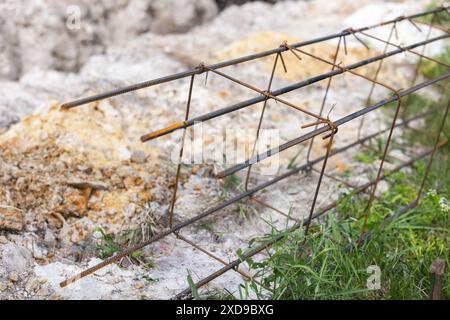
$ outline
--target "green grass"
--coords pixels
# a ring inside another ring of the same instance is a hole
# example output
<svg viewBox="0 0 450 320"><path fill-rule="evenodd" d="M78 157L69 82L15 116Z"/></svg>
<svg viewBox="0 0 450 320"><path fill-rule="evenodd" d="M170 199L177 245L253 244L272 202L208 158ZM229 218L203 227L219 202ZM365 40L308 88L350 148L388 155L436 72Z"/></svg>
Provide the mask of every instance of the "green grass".
<svg viewBox="0 0 450 320"><path fill-rule="evenodd" d="M419 73L429 79L435 78L445 73L446 72L448 72L448 68L444 65L438 64L435 62L430 60L424 59L423 59L420 65L419 69ZM445 47L445 52L440 55L435 57L436 60L446 64L449 65L450 63L450 46Z"/></svg>
<svg viewBox="0 0 450 320"><path fill-rule="evenodd" d="M195 283L192 278L191 274L188 269L187 281L192 294L192 296L194 300L200 300L200 295L199 295L197 287L196 288Z"/></svg>
<svg viewBox="0 0 450 320"><path fill-rule="evenodd" d="M104 259L111 257L122 250L125 249L128 244L124 239L128 239L128 230L116 236L106 233L101 227L97 227L93 229L93 234L99 234L98 238L99 242L96 244L96 248L97 252L99 258ZM147 267L151 268L153 263L150 258L144 258L141 251L138 250L130 254L130 258L135 262L144 263Z"/></svg>
<svg viewBox="0 0 450 320"><path fill-rule="evenodd" d="M436 153L427 181L423 197L417 206L400 215L398 210L414 201L425 172L426 160L416 162L410 171L399 171L388 176L389 191L381 195L374 201L367 225L370 235L362 245L356 245L363 221L368 195L343 195L339 205L319 224L312 227L306 238L302 228L287 234L284 239L273 246L267 258L257 262L251 259L246 262L252 273L257 275L264 286L272 289L274 293L268 293L251 281L241 284L238 291L241 299L251 297L278 299L428 299L431 288L429 269L432 262L438 258L444 259L448 270L450 263L450 146L446 145ZM442 101L433 101L419 94L412 94L402 99L402 116L408 118L439 106L444 108L450 95L445 92ZM404 138L407 142L432 147L443 116L442 108L426 118L424 125L425 133L419 135L413 131L405 131ZM370 266L377 266L381 271L380 288L368 288L367 282L371 274ZM424 63L419 71L426 77L434 77L445 72L438 64L428 65ZM376 158L376 153L366 151L354 159L364 163L372 163ZM443 299L450 299L450 271L444 274ZM272 233L251 242L263 243L279 235L274 228ZM441 139L450 140L450 121L447 120ZM384 108L390 119L396 104ZM450 49L440 59L450 62Z"/></svg>
<svg viewBox="0 0 450 320"><path fill-rule="evenodd" d="M313 227L306 239L301 229L291 233L282 241L274 245L269 257L261 262L248 261L249 267L261 277L265 286L274 289L274 293L268 298L277 299L426 299L430 291L430 276L427 269L435 259L440 257L445 259L448 267L450 254L450 212L447 201L439 194L445 190L448 198L450 187L450 181L446 181L441 190L428 192L419 206L402 215L396 216L396 210L415 199L416 187L424 170L423 162L414 167L414 174L410 175L400 172L391 176L388 180L391 186L391 190L375 202L367 227L371 232L371 238L361 246L356 246L355 241L359 235L366 199L358 197L349 197L334 211L327 216L326 223ZM366 269L375 264L381 271L381 287L377 290L368 290L366 283L370 275ZM447 272L444 281L443 297L450 300L450 276ZM241 286L240 291L252 288L258 292L254 283ZM391 222L385 222L386 217L392 217Z"/></svg>
<svg viewBox="0 0 450 320"><path fill-rule="evenodd" d="M94 228L93 233L94 234L99 233L99 242L96 246L97 251L98 249L98 254L99 258L104 259L106 259L112 256L116 253L121 250L121 249L120 245L115 242L113 235L107 234L102 228L98 227Z"/></svg>
<svg viewBox="0 0 450 320"><path fill-rule="evenodd" d="M358 153L358 154L354 156L354 160L358 161L365 164L370 164L372 163L379 158L380 154L372 150L367 150L364 152Z"/></svg>

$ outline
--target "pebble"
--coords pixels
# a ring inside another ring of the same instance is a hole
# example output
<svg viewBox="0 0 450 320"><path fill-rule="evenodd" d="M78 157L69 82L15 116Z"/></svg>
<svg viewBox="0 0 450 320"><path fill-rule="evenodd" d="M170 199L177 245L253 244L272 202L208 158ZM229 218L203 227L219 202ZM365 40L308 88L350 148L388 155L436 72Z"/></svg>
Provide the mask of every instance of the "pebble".
<svg viewBox="0 0 450 320"><path fill-rule="evenodd" d="M5 229L3 230L8 230L18 232L23 230L24 220L22 211L16 208L12 207L0 207L0 230Z"/></svg>
<svg viewBox="0 0 450 320"><path fill-rule="evenodd" d="M122 178L129 177L127 176L132 176L134 173L134 171L132 167L128 166L122 166L118 168L117 167L116 173Z"/></svg>
<svg viewBox="0 0 450 320"><path fill-rule="evenodd" d="M39 289L36 294L38 297L42 298L46 297L50 294L49 290L43 287L44 288Z"/></svg>
<svg viewBox="0 0 450 320"><path fill-rule="evenodd" d="M4 236L0 236L0 244L7 244L8 243L8 239Z"/></svg>
<svg viewBox="0 0 450 320"><path fill-rule="evenodd" d="M8 285L6 283L0 282L0 296L1 298L1 293L7 290L8 289Z"/></svg>
<svg viewBox="0 0 450 320"><path fill-rule="evenodd" d="M144 284L141 282L136 282L134 286L136 289L140 289L144 288Z"/></svg>
<svg viewBox="0 0 450 320"><path fill-rule="evenodd" d="M40 283L38 279L36 278L29 278L29 279L25 285L25 290L29 293L33 293L39 289L40 285Z"/></svg>
<svg viewBox="0 0 450 320"><path fill-rule="evenodd" d="M33 263L32 254L25 248L12 243L9 243L4 246L2 254L5 267L7 271L12 272L26 272Z"/></svg>
<svg viewBox="0 0 450 320"><path fill-rule="evenodd" d="M135 163L142 164L140 163L145 163L146 159L147 159L147 155L142 151L134 151L131 156L131 161Z"/></svg>
<svg viewBox="0 0 450 320"><path fill-rule="evenodd" d="M17 282L19 280L19 276L17 272L13 271L9 273L9 280L12 282Z"/></svg>
<svg viewBox="0 0 450 320"><path fill-rule="evenodd" d="M44 243L49 247L54 247L56 242L56 238L54 234L51 229L47 228L46 227L44 239Z"/></svg>

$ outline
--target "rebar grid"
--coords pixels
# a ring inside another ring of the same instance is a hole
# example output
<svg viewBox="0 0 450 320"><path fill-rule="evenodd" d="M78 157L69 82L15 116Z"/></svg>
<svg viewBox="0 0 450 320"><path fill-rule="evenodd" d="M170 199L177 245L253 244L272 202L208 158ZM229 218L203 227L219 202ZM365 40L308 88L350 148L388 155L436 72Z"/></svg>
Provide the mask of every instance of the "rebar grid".
<svg viewBox="0 0 450 320"><path fill-rule="evenodd" d="M443 96L448 88L449 65L425 54L425 46L430 43L444 40L449 37L449 30L442 30L442 35L430 38L436 15L442 12L449 14L449 7L442 6L433 10L409 16L404 16L378 24L358 29L349 28L339 33L308 41L292 44L282 43L278 48L207 66L203 63L191 70L164 77L63 104L61 109L68 109L133 91L188 77L190 82L184 120L141 136L142 143L183 129L173 192L168 211L169 227L146 241L133 246L74 276L60 283L62 288L136 251L169 235L174 234L179 239L225 266L196 283L195 287L200 288L228 271L233 270L267 290L253 275L238 269L241 263L268 248L285 237L288 233L300 228L304 228L305 238L313 221L334 208L346 197L342 198L316 210L320 190L324 176L345 185L353 191L345 197L353 196L363 192L370 197L363 215L364 222L357 243L364 241L366 233L366 225L376 193L378 183L393 173L413 164L418 160L429 156L424 176L415 201L401 210L407 210L417 205L420 199L436 150L448 142L439 140L450 108L450 100L437 109L423 113L398 123L403 98L424 88L444 82ZM217 174L218 180L247 168L244 185L244 191L195 216L180 223L174 224L173 219L175 208L186 135L186 129L199 122L209 121L221 116L258 104L263 103L258 122L250 158ZM181 234L182 229L216 213L229 206L247 198L259 205L266 207L295 224L268 242L258 245L229 263ZM349 183L326 172L328 160L332 157L358 146L368 147L366 142L386 133L388 134L381 156L381 161L374 180L359 186ZM295 218L258 198L257 193L287 178L302 172L317 172L319 176L310 208L304 220ZM259 95L255 97L190 119L190 108L195 76L203 73L213 73ZM408 125L413 122L430 116L434 112L443 110L443 118L432 149L419 153L407 161L395 159L401 163L388 172L383 171L384 164L390 156L389 151L395 129L418 130ZM311 121L302 125L303 129L313 127L313 130L266 152L255 155L257 145L269 100L273 100L283 106L294 110L311 119ZM327 116L322 116L335 75L350 74L370 83L371 87L363 108L334 121L330 119L334 104ZM252 166L261 161L309 140L305 163L256 186L249 186ZM288 71L282 54L293 54L301 64L302 56L307 56L330 66L330 71L275 90L271 90L275 73L280 60L284 71ZM405 90L398 89L378 79L385 59L402 53L410 53L419 57L419 64L415 71L411 87ZM271 56L275 56L266 90L261 89L218 70L227 67ZM347 55L347 36L352 36L364 46L368 48L362 37L370 38L384 44L383 53L346 66L337 60L343 43L345 55ZM325 92L318 113L279 97L285 94L313 84L323 80L327 80ZM392 102L396 103L395 112L389 127L372 134L364 136L364 118L366 114L381 108ZM397 24L406 22L422 33L419 23L427 26L426 40L405 46L393 43L392 38L399 39ZM333 148L334 139L341 125L360 119L357 135L357 140L337 149ZM447 68L447 72L435 78L416 84L420 65L424 59ZM332 39L339 39L331 61L300 48ZM315 159L311 159L311 152L315 137L320 136L327 142L325 154ZM371 105L371 101L376 85L391 92L391 96ZM367 31L391 24L389 35L386 40L367 33ZM354 70L373 63L378 63L373 77L369 77ZM415 19L432 14L431 23L425 24ZM185 289L174 298L187 298L191 293L191 289ZM421 52L414 51L417 48L422 48ZM387 51L391 47L395 47L393 51ZM320 169L313 168L321 164Z"/></svg>

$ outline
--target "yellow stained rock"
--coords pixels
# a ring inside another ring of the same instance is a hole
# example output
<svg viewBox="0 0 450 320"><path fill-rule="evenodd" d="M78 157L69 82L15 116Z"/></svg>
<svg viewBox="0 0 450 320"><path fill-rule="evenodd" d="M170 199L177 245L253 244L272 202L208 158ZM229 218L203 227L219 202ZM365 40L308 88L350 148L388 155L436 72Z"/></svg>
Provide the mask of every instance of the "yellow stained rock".
<svg viewBox="0 0 450 320"><path fill-rule="evenodd" d="M302 41L301 39L270 31L266 31L253 34L241 40L232 43L223 51L216 55L216 61L221 61L276 48L285 41L289 44L297 43ZM296 53L302 58L301 62L292 52L284 52L283 56L288 72L285 72L280 60L275 75L289 81L297 81L330 71L331 65L313 58L301 53ZM303 47L301 49L328 61L332 62L336 49L336 43L330 42L324 42ZM348 54L344 55L344 50L342 45L337 61L342 62L346 65L376 54L376 52L369 52L366 48L361 45L361 48L348 48ZM275 56L273 55L259 60L270 75L273 66ZM371 65L358 70L364 74L372 74L375 66Z"/></svg>

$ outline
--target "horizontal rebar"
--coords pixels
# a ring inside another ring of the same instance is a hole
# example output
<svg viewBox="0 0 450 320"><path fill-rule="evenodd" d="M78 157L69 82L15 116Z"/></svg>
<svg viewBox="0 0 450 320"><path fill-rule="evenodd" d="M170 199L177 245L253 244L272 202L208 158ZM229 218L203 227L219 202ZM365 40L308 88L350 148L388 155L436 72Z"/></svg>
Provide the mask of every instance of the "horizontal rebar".
<svg viewBox="0 0 450 320"><path fill-rule="evenodd" d="M206 70L197 67L186 71L163 77L120 88L114 89L110 91L62 104L61 106L63 109L67 109L83 105L89 103L109 98L119 95L142 89L198 74L202 74ZM433 14L448 10L450 6L443 6L435 9L412 15L400 17L377 24L350 31L351 30L345 30L339 33L334 34L302 42L292 44L291 46L296 48L334 39L356 33L395 23L406 20L410 21L413 19L431 14ZM218 63L208 66L211 69L218 69L266 57L275 54L284 52L289 49L283 47L279 47L274 49L261 52L230 60Z"/></svg>
<svg viewBox="0 0 450 320"><path fill-rule="evenodd" d="M282 95L323 80L343 73L348 70L352 70L384 59L389 57L424 45L432 42L442 40L450 37L449 33L437 37L426 40L404 47L367 59L358 62L345 67L345 68L336 69L320 75L312 77L297 83L269 92L268 93L274 96ZM180 129L183 129L194 125L199 122L204 122L235 111L263 102L268 98L264 95L260 95L260 96L243 101L205 114L186 121L179 122L141 137L141 141L145 142L168 134Z"/></svg>
<svg viewBox="0 0 450 320"><path fill-rule="evenodd" d="M229 168L217 174L217 178L222 178L263 160L310 139L330 130L328 126L324 126L294 139L277 147L273 148L250 159L248 159L242 163ZM338 127L359 117L392 102L398 100L398 96L393 96L377 103L362 109L333 122ZM430 80L429 80L406 90L399 92L400 97L403 97L413 93L423 88L450 77L450 71L438 77Z"/></svg>

